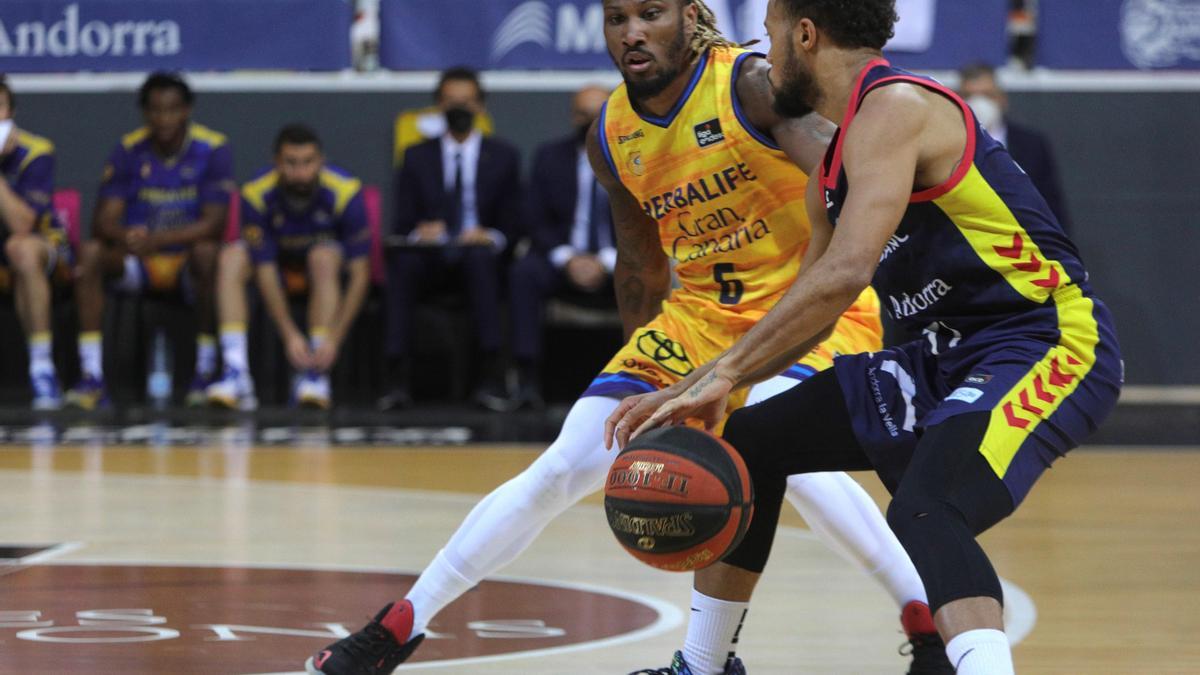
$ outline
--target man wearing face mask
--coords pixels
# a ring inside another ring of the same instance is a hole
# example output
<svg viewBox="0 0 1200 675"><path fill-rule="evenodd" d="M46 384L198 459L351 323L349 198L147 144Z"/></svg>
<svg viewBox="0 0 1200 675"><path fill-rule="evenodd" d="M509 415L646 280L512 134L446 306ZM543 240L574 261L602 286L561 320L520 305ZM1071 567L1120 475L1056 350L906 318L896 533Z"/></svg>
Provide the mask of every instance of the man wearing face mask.
<svg viewBox="0 0 1200 675"><path fill-rule="evenodd" d="M474 70L455 68L443 72L434 97L446 120L446 132L440 137L409 148L396 180L397 210L394 233L404 238L409 246L397 252L390 265L388 351L395 364L393 390L378 403L381 409L397 409L411 404L408 378L412 306L422 292L449 284L462 286L470 300L483 376L472 398L493 411L507 409L508 401L500 360L499 263L511 235L518 229L521 210L520 159L516 149L504 142L484 137L473 128L476 116L484 110L484 93Z"/></svg>
<svg viewBox="0 0 1200 675"><path fill-rule="evenodd" d="M543 314L546 301L550 296L561 293L579 301L616 307L611 278L617 255L612 229L611 214L607 193L597 181L586 154L586 133L599 114L609 94L606 88L588 85L574 96L572 111L573 132L570 136L545 144L537 151L526 202L529 230L533 243L533 249L514 264L510 274L510 287L513 334L513 353L518 365L519 383L515 405L538 407L541 403L538 372L542 349Z"/></svg>
<svg viewBox="0 0 1200 675"><path fill-rule="evenodd" d="M994 139L1005 145L1016 163L1026 172L1057 218L1065 231L1070 235L1070 222L1062 193L1057 164L1049 139L1039 131L1013 122L1008 116L1009 103L1006 93L999 85L994 68L986 64L971 64L960 71L960 93L974 111L978 121Z"/></svg>

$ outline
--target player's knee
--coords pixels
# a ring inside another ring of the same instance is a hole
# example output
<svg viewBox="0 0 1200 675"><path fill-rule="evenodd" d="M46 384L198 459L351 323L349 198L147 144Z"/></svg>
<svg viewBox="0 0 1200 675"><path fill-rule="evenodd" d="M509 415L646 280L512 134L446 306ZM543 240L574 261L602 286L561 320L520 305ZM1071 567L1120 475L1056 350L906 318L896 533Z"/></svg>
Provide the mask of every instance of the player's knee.
<svg viewBox="0 0 1200 675"><path fill-rule="evenodd" d="M916 539L932 528L936 529L944 516L943 512L947 507L935 498L919 490L902 488L895 495L888 507L886 516L889 526L901 541Z"/></svg>
<svg viewBox="0 0 1200 675"><path fill-rule="evenodd" d="M245 272L249 266L249 257L244 246L239 242L226 243L221 247L218 262L218 268L223 273L236 274Z"/></svg>
<svg viewBox="0 0 1200 675"><path fill-rule="evenodd" d="M193 244L190 251L191 267L199 277L211 277L215 272L220 246L217 242L206 240Z"/></svg>
<svg viewBox="0 0 1200 675"><path fill-rule="evenodd" d="M5 252L14 270L20 275L40 273L45 265L43 247L40 240L30 235L11 235L5 245Z"/></svg>
<svg viewBox="0 0 1200 675"><path fill-rule="evenodd" d="M101 264L103 252L103 243L93 239L85 242L81 245L79 253L79 266L82 276L88 276L98 275L101 270Z"/></svg>
<svg viewBox="0 0 1200 675"><path fill-rule="evenodd" d="M584 495L573 495L572 486L577 473L576 468L557 454L553 447L536 460L521 476L525 488L523 492L527 501L527 507L540 512L558 512L564 510Z"/></svg>
<svg viewBox="0 0 1200 675"><path fill-rule="evenodd" d="M335 280L339 274L342 264L342 256L340 250L333 246L322 245L313 247L308 253L307 260L310 276L315 280Z"/></svg>

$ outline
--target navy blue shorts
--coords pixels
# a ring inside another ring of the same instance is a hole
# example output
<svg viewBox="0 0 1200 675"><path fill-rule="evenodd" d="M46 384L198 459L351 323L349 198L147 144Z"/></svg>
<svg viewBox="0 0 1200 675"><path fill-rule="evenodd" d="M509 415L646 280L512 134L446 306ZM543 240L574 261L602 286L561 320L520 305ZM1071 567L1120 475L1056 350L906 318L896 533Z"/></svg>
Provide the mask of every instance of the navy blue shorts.
<svg viewBox="0 0 1200 675"><path fill-rule="evenodd" d="M894 491L908 465L921 432L956 415L975 412L990 412L990 423L978 450L1012 494L1014 506L1021 502L1045 469L1096 430L1117 403L1124 370L1110 314L1099 300L1080 294L1047 307L1048 315L1023 317L1023 330L1011 330L1012 326L974 335L940 355L932 342L923 340L873 353L839 357L834 366L858 441L885 484ZM1046 321L1052 330L1040 330Z"/></svg>

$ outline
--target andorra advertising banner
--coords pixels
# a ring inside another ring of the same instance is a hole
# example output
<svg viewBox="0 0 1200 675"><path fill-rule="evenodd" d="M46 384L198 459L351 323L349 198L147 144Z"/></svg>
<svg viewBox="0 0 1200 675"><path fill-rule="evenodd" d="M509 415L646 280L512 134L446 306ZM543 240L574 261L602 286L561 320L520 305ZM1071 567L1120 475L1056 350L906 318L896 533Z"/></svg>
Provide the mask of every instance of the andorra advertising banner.
<svg viewBox="0 0 1200 675"><path fill-rule="evenodd" d="M0 72L35 72L276 69L305 70L338 70L351 67L350 31L353 9L345 0L0 0Z"/></svg>
<svg viewBox="0 0 1200 675"><path fill-rule="evenodd" d="M1115 70L1200 69L1200 0L1088 0L1086 11L1080 11L1078 0L1040 0L1037 63L1045 67L1067 69Z"/></svg>
<svg viewBox="0 0 1200 675"><path fill-rule="evenodd" d="M457 64L483 69L608 69L612 67L604 39L604 9L598 0L381 0L381 61L385 67L398 70L437 70ZM1003 63L1007 53L1006 23L1009 0L897 0L900 22L887 53L901 66L928 69L954 69L971 62ZM724 34L739 42L760 41L749 48L762 52L768 48L763 25L768 0L704 0L713 11Z"/></svg>

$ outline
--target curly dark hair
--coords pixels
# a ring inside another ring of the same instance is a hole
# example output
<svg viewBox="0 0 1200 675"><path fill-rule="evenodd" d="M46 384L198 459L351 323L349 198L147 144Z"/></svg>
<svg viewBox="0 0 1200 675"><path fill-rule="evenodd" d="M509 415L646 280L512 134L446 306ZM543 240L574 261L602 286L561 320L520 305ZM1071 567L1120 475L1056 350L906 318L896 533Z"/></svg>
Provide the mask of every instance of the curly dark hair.
<svg viewBox="0 0 1200 675"><path fill-rule="evenodd" d="M171 72L159 71L149 75L139 89L138 98L139 107L145 111L149 103L150 95L153 91L165 90L177 90L186 105L191 106L194 101L194 93L187 83L180 74Z"/></svg>
<svg viewBox="0 0 1200 675"><path fill-rule="evenodd" d="M853 49L858 48L881 49L894 36L894 27L898 19L895 9L895 0L779 0L785 11L793 20L809 18L816 26L827 34L840 46Z"/></svg>

